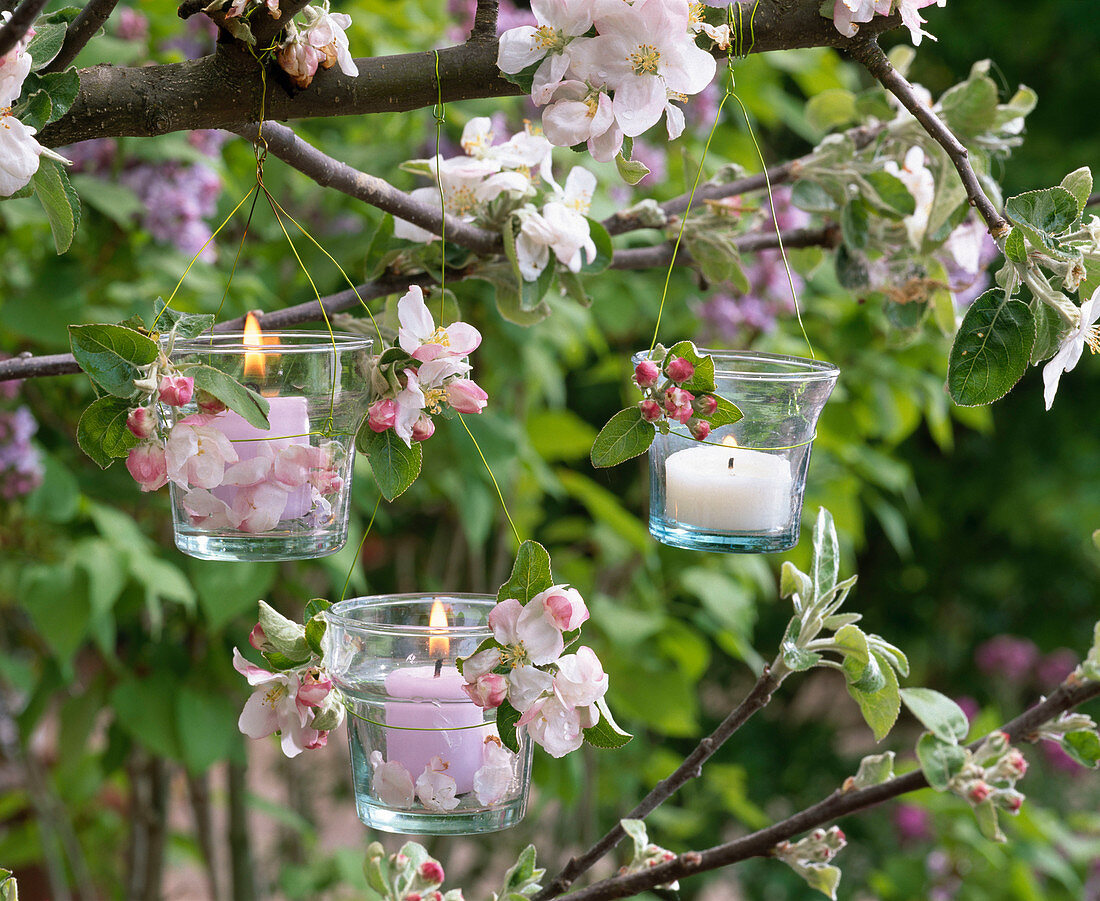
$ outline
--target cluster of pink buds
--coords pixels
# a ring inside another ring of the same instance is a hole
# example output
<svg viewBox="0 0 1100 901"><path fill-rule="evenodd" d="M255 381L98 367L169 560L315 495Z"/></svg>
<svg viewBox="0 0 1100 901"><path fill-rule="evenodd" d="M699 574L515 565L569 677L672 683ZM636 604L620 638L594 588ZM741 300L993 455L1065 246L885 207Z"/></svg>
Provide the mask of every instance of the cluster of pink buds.
<svg viewBox="0 0 1100 901"><path fill-rule="evenodd" d="M962 769L948 784L954 793L974 806L990 801L997 807L1013 814L1019 813L1025 796L1015 789L1015 783L1027 773L1028 765L1022 753L1010 745L1010 738L1005 732L994 732L988 736L972 754Z"/></svg>
<svg viewBox="0 0 1100 901"><path fill-rule="evenodd" d="M671 420L686 426L694 438L701 441L707 438L711 430L711 423L705 418L714 414L718 406L717 398L711 393L694 394L682 387L695 376L695 366L684 357L676 356L668 360L664 367L664 379L660 367L652 360L642 360L635 368L633 381L645 393L638 405L644 419L649 422L656 422L663 419Z"/></svg>

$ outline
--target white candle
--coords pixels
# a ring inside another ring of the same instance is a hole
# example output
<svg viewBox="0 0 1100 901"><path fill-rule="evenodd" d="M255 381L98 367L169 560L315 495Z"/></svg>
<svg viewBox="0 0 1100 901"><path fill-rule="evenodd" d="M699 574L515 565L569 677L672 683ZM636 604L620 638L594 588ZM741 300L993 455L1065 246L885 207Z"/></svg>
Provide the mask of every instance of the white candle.
<svg viewBox="0 0 1100 901"><path fill-rule="evenodd" d="M275 453L292 445L308 445L310 428L306 397L268 397L269 406L268 419L271 428L266 430L253 426L237 413L229 410L217 414L211 424L222 432L231 442L241 462L250 460L269 449ZM296 519L308 513L312 506L311 487L307 484L290 492L280 520ZM239 489L230 485L213 489L213 494L231 507Z"/></svg>
<svg viewBox="0 0 1100 901"><path fill-rule="evenodd" d="M666 517L685 524L704 529L739 532L775 531L786 527L791 517L793 482L789 461L782 456L736 447L701 445L674 452L665 462Z"/></svg>
<svg viewBox="0 0 1100 901"><path fill-rule="evenodd" d="M492 724L484 724L484 713L462 689L465 681L454 665L445 665L436 676L436 666L411 667L395 670L385 677L385 687L390 697L413 699L417 701L388 701L384 703L386 727L386 762L400 762L415 780L422 774L433 757L439 756L447 766L445 773L456 781L456 795L472 791L474 774L481 767L485 737L493 733Z"/></svg>

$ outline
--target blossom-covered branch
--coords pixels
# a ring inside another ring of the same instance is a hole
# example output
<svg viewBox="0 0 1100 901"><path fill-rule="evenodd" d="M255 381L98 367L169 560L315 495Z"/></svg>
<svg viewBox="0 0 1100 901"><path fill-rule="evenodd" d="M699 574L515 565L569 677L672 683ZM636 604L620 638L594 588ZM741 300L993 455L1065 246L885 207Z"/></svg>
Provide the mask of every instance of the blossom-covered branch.
<svg viewBox="0 0 1100 901"><path fill-rule="evenodd" d="M852 57L862 64L917 120L928 133L942 146L954 165L965 188L970 203L984 219L994 239L1005 237L1010 227L985 193L969 160L968 151L933 110L921 102L910 83L893 66L875 40L856 40L850 50Z"/></svg>
<svg viewBox="0 0 1100 901"><path fill-rule="evenodd" d="M818 803L771 826L735 840L698 852L687 852L643 871L606 879L569 895L570 901L603 901L636 895L686 876L730 865L755 857L769 856L780 843L839 818L865 810L905 794L927 787L928 783L920 769L880 784L853 790L839 789ZM1071 677L1046 699L1003 726L1002 730L1012 742L1032 740L1038 729L1061 714L1100 696L1100 683ZM560 891L545 891L535 898L544 899L556 896Z"/></svg>

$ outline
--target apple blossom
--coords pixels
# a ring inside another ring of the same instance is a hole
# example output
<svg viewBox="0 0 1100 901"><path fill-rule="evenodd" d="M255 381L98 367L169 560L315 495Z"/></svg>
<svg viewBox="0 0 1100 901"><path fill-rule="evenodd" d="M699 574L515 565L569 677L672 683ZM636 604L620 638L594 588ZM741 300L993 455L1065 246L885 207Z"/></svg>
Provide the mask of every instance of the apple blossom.
<svg viewBox="0 0 1100 901"><path fill-rule="evenodd" d="M426 440L434 434L435 430L434 422L431 417L425 414L421 414L412 427L412 440L418 442Z"/></svg>
<svg viewBox="0 0 1100 901"><path fill-rule="evenodd" d="M412 806L415 797L413 780L407 769L398 761L385 762L381 751L373 750L369 758L372 769L370 790L386 806L394 808L407 808Z"/></svg>
<svg viewBox="0 0 1100 901"><path fill-rule="evenodd" d="M382 433L395 425L398 408L397 403L391 398L385 398L374 402L369 408L368 424L372 431Z"/></svg>
<svg viewBox="0 0 1100 901"><path fill-rule="evenodd" d="M594 159L603 162L612 160L622 147L624 135L615 118L612 97L604 90L591 87L583 81L569 80L558 86L543 114L542 123L545 134L553 145L571 147L584 142Z"/></svg>
<svg viewBox="0 0 1100 901"><path fill-rule="evenodd" d="M435 756L417 779L415 784L417 797L426 808L438 811L448 811L453 809L459 804L459 800L455 795L457 787L456 781L446 774L447 765L439 756Z"/></svg>
<svg viewBox="0 0 1100 901"><path fill-rule="evenodd" d="M171 406L183 406L190 402L194 388L194 381L192 377L180 375L166 375L161 378L158 388L158 397L161 402Z"/></svg>
<svg viewBox="0 0 1100 901"><path fill-rule="evenodd" d="M649 397L640 401L638 405L641 411L642 416L645 421L654 422L662 418L664 411L662 407L654 400Z"/></svg>
<svg viewBox="0 0 1100 901"><path fill-rule="evenodd" d="M248 642L255 650L264 650L266 646L266 636L263 628L261 624L257 623L249 634Z"/></svg>
<svg viewBox="0 0 1100 901"><path fill-rule="evenodd" d="M421 864L418 870L418 874L421 879L430 884L440 884L444 881L445 877L444 871L439 862L433 859L429 859Z"/></svg>
<svg viewBox="0 0 1100 901"><path fill-rule="evenodd" d="M700 414L708 417L713 415L717 410L718 404L715 395L705 394L696 396L692 403L693 409Z"/></svg>
<svg viewBox="0 0 1100 901"><path fill-rule="evenodd" d="M549 673L530 665L517 665L506 675L509 687L508 700L515 709L521 712L528 710L534 704L551 692L553 685L553 676Z"/></svg>
<svg viewBox="0 0 1100 901"><path fill-rule="evenodd" d="M126 424L127 429L136 437L140 439L146 439L151 437L155 431L156 423L155 414L149 408L137 407L130 411L127 417Z"/></svg>
<svg viewBox="0 0 1100 901"><path fill-rule="evenodd" d="M298 679L294 673L272 673L250 663L234 647L233 656L233 667L245 677L254 689L239 717L238 725L242 733L254 739L262 738L275 732L280 732L283 752L288 757L295 757L308 747L323 746L320 734L306 724L309 718L308 708L301 707L297 701Z"/></svg>
<svg viewBox="0 0 1100 901"><path fill-rule="evenodd" d="M234 516L228 505L205 489L196 488L187 492L180 501L181 505L190 516L194 525L201 525L210 529L219 529L238 528L239 520Z"/></svg>
<svg viewBox="0 0 1100 901"><path fill-rule="evenodd" d="M498 603L489 614L488 624L495 638L505 648L502 653L503 663L514 666L529 663L537 666L554 662L565 648L561 630L543 603L523 605L512 597Z"/></svg>
<svg viewBox="0 0 1100 901"><path fill-rule="evenodd" d="M287 490L272 482L262 481L256 484L242 488L237 493L230 505L230 519L240 531L255 533L269 531L278 524L286 507L289 494Z"/></svg>
<svg viewBox="0 0 1100 901"><path fill-rule="evenodd" d="M470 656L463 661L462 668L462 675L468 683L474 682L481 676L489 673L501 663L501 651L497 648L488 648Z"/></svg>
<svg viewBox="0 0 1100 901"><path fill-rule="evenodd" d="M287 73L296 86L303 89L309 87L324 56L306 40L296 34L290 37L280 48L276 57L280 67Z"/></svg>
<svg viewBox="0 0 1100 901"><path fill-rule="evenodd" d="M473 788L479 803L489 805L497 802L506 794L514 778L514 765L515 755L503 747L499 740L494 736L489 736L485 741L482 766L475 772L473 779Z"/></svg>
<svg viewBox="0 0 1100 901"><path fill-rule="evenodd" d="M682 383L690 379L694 375L695 367L689 361L682 357L675 357L666 365L666 371L670 379L678 384Z"/></svg>
<svg viewBox="0 0 1100 901"><path fill-rule="evenodd" d="M556 696L541 699L531 706L518 721L518 726L526 727L532 739L554 757L559 758L579 748L583 742L583 728L578 714L575 708L566 707Z"/></svg>
<svg viewBox="0 0 1100 901"><path fill-rule="evenodd" d="M693 415L692 402L694 398L692 394L680 388L669 387L665 393L664 407L669 417L685 425Z"/></svg>
<svg viewBox="0 0 1100 901"><path fill-rule="evenodd" d="M275 455L272 465L271 476L273 481L281 487L290 490L299 488L306 484L309 480L315 456L311 447L300 444L292 444L279 450Z"/></svg>
<svg viewBox="0 0 1100 901"><path fill-rule="evenodd" d="M479 676L472 684L466 683L462 687L465 692L477 706L486 709L492 709L500 706L507 696L509 687L505 677L494 673L489 673Z"/></svg>
<svg viewBox="0 0 1100 901"><path fill-rule="evenodd" d="M426 405L425 395L420 386L416 371L410 368L404 370L405 380L405 388L395 396L397 411L393 428L395 432L407 445L411 447L413 425L419 420L422 411Z"/></svg>
<svg viewBox="0 0 1100 901"><path fill-rule="evenodd" d="M539 66L534 75L534 81L538 86L533 98L536 104L543 104L547 95L562 78L569 66L570 58L567 51L572 40L586 33L592 26L591 0L532 0L531 7L539 26L522 26L505 31L500 37L497 63L502 72L516 74L539 62Z"/></svg>
<svg viewBox="0 0 1100 901"><path fill-rule="evenodd" d="M641 388L649 388L655 386L660 376L660 371L656 364L649 360L642 360L636 367L634 373L634 382Z"/></svg>
<svg viewBox="0 0 1100 901"><path fill-rule="evenodd" d="M1062 373L1071 371L1076 367L1086 344L1093 353L1100 352L1100 328L1096 324L1100 317L1100 288L1097 288L1088 300L1081 304L1079 322L1060 343L1058 350L1050 361L1043 367L1044 393L1045 406L1048 411L1054 402Z"/></svg>
<svg viewBox="0 0 1100 901"><path fill-rule="evenodd" d="M459 413L473 414L480 413L487 404L488 394L470 379L458 378L449 382L446 386L446 395L448 404Z"/></svg>
<svg viewBox="0 0 1100 901"><path fill-rule="evenodd" d="M481 342L481 334L475 327L463 322L456 322L446 327L436 328L434 320L424 301L422 288L414 284L398 302L398 315L400 326L398 333L398 344L417 361L428 362L440 357L464 357L478 348Z"/></svg>
<svg viewBox="0 0 1100 901"><path fill-rule="evenodd" d="M147 443L131 449L128 454L126 462L126 467L130 474L138 483L142 492L147 492L159 489L167 483L168 477L167 467L164 449L159 444Z"/></svg>
<svg viewBox="0 0 1100 901"><path fill-rule="evenodd" d="M561 657L558 662L558 673L554 676L553 693L565 708L589 708L605 695L608 687L608 677L594 651L586 646L581 646L576 653ZM598 712L590 712L588 725L594 725L598 720Z"/></svg>
<svg viewBox="0 0 1100 901"><path fill-rule="evenodd" d="M701 419L691 419L688 422L689 431L694 439L701 441L705 440L709 435L712 427L708 421Z"/></svg>
<svg viewBox="0 0 1100 901"><path fill-rule="evenodd" d="M310 45L323 53L325 57L321 62L322 68L329 68L337 63L343 75L355 77L360 73L350 53L348 39L344 31L351 26L351 17L342 13L331 13L326 10L307 5L303 10L307 23L304 38Z"/></svg>
<svg viewBox="0 0 1100 901"><path fill-rule="evenodd" d="M321 707L332 690L332 680L314 667L309 669L302 677L296 696L298 703L311 707Z"/></svg>
<svg viewBox="0 0 1100 901"><path fill-rule="evenodd" d="M181 487L213 488L221 484L225 471L226 464L236 463L239 458L230 441L220 430L207 424L210 419L200 413L175 423L169 434L165 451L169 479Z"/></svg>
<svg viewBox="0 0 1100 901"><path fill-rule="evenodd" d="M910 241L915 248L920 248L929 220L935 193L935 180L933 174L925 165L925 153L919 146L913 146L907 151L900 169L894 160L887 160L883 166L884 170L898 178L905 186L913 197L915 202L915 212L905 218L904 222Z"/></svg>
<svg viewBox="0 0 1100 901"><path fill-rule="evenodd" d="M582 597L578 591L565 585L556 585L536 595L529 601L529 605L542 604L558 628L565 632L576 630L589 618L589 612Z"/></svg>

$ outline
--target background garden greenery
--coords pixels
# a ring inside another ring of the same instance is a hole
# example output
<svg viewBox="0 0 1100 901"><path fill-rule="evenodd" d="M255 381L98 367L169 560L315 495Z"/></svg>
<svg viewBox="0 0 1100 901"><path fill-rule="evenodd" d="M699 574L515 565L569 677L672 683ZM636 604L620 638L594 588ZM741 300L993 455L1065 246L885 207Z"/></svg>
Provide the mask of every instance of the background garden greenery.
<svg viewBox="0 0 1100 901"><path fill-rule="evenodd" d="M934 326L839 288L827 254L795 251L805 326L817 354L841 366L841 381L820 422L806 503L807 525L820 504L834 512L867 627L901 646L914 664L913 681L971 701L977 735L1017 712L1064 675L1065 647L1083 651L1096 617L1099 554L1088 537L1100 523L1100 434L1093 426L1097 369L1088 359L1065 380L1052 412L1044 413L1037 371L990 411L954 409L943 390L948 342ZM230 667L230 647L244 643L260 596L291 616L312 596L338 598L377 496L368 468L358 463L351 543L334 558L299 564L220 564L188 560L172 548L166 495L141 495L121 465L102 473L75 448L75 416L93 395L84 377L29 380L5 407L31 410L45 477L39 489L0 506L0 673L5 701L0 730L14 721L58 803L50 825L12 776L0 801L0 864L32 874L66 822L78 839L97 893L122 898L129 825L125 802L137 758L160 757L195 777L223 761L247 762L250 750L235 726L245 687ZM790 611L775 599L779 557L701 555L662 547L648 537L645 460L597 473L586 458L597 427L630 399L628 354L649 342L661 292L658 272L608 272L586 283L592 306L552 297L553 316L528 330L500 320L485 282L454 284L463 315L486 335L475 375L492 400L471 426L503 488L519 530L550 548L557 578L580 587L594 614L585 634L611 673L610 700L620 722L638 737L623 751L536 758L536 794L525 825L488 841L440 840L428 846L454 877L498 869L530 838L547 866L598 835L680 760L749 687L764 657L771 657ZM65 351L67 324L145 315L187 267L184 236L218 223L248 190L255 169L250 145L178 134L73 148L85 215L70 253L58 258L35 199L0 203L0 350ZM1100 821L1097 784L1044 749L1032 750L1023 815L1007 823L1008 846L984 842L964 804L932 793L842 824L852 843L841 857L846 898L1079 899L1099 893ZM988 55L1007 95L1022 81L1040 94L1025 140L1002 174L1007 193L1056 184L1067 171L1100 160L1100 136L1087 112L1100 85L1100 21L1075 0L953 2L928 14L939 43L922 45L910 75L938 95ZM771 706L716 755L699 782L649 818L652 839L679 851L764 825L829 793L874 746L834 672L791 679ZM515 548L491 483L460 424L450 421L425 446L424 476L392 506L382 503L348 591L491 590L505 578ZM224 301L244 221L242 212L215 241L216 258L193 267L179 294L181 307L229 316L307 301L311 292L277 223L259 204ZM859 87L864 76L829 50L757 55L737 64L736 81L772 163L805 153L820 136L804 113L804 100L825 89ZM329 810L350 805L350 790L297 802L281 815L284 855L254 862L261 896L353 896L367 831L319 840ZM435 120L422 112L300 123L299 133L338 159L413 188L400 162L432 153ZM707 299L724 292L682 270L673 277L660 336L802 354L806 347L793 317L782 311L774 287L755 291L766 310L735 328L699 320ZM265 183L357 279L380 214L269 161ZM77 63L169 61L210 48L206 32L180 22L171 6L135 6L118 12ZM348 2L356 56L438 46L462 34L442 0ZM674 197L693 175L710 122L701 97L692 134L664 149L639 147L656 173L631 192L608 167L560 150L558 172L580 162L602 176L592 215L600 217L641 196ZM801 880L772 862L759 861L684 883L685 896L808 898ZM737 105L727 104L706 165L759 166ZM450 105L443 138L451 149L470 116L497 115L514 131L529 112L518 99ZM194 866L200 853L186 816L174 817L168 868ZM322 294L343 288L338 271L302 238L295 242ZM332 750L298 757L275 775L297 781ZM919 729L909 721L884 742L905 760ZM757 290L778 270L774 260L746 261ZM787 557L806 566L806 541ZM253 822L272 819L271 807L256 806ZM764 201L754 194L742 200L747 215Z"/></svg>

